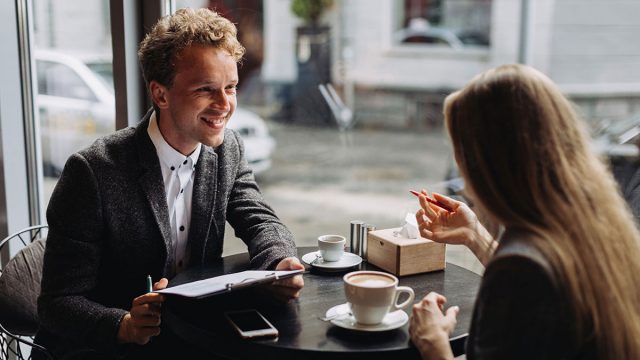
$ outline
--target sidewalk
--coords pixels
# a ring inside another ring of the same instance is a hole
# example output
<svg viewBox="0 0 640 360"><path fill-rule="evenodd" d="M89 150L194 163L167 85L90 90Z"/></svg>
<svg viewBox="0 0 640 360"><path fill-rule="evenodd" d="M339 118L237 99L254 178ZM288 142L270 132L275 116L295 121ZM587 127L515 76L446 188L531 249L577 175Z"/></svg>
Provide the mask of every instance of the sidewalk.
<svg viewBox="0 0 640 360"><path fill-rule="evenodd" d="M406 214L415 212L418 208L417 201L407 190L414 189L445 192L443 181L447 167L452 158L447 136L441 127L428 132L409 132L356 129L347 134L339 132L336 128L313 128L277 123L269 123L272 136L276 139L277 147L274 153L272 167L257 179L267 201L293 233L298 246L315 246L317 236L324 234L341 234L349 237L349 221L358 219L375 225L379 228L400 227ZM482 267L468 250L459 246L448 246L447 261L463 266L477 272L482 272ZM234 238L232 229L228 227L224 255L246 251L246 247L241 241Z"/></svg>

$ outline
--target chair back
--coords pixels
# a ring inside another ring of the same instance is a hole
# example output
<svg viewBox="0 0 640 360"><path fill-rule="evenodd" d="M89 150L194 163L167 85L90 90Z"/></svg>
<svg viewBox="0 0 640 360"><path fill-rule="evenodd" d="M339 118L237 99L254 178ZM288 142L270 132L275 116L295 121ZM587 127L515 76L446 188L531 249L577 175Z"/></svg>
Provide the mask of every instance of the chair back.
<svg viewBox="0 0 640 360"><path fill-rule="evenodd" d="M45 246L46 225L40 225L26 228L0 241L0 253L9 245L14 246L25 245L22 249L5 264L0 267L0 336L0 352L0 359L5 359L10 354L19 359L23 358L19 344L24 344L43 353L45 358L50 357L43 348L32 343L29 338L35 335L39 326L39 321L37 311L37 300L40 293L40 286Z"/></svg>
<svg viewBox="0 0 640 360"><path fill-rule="evenodd" d="M39 323L37 311L37 300L40 293L40 284L42 276L42 266L45 246L44 239L38 239L17 253L4 268L0 278L0 323L6 329L14 334L26 336L34 336L38 329Z"/></svg>
<svg viewBox="0 0 640 360"><path fill-rule="evenodd" d="M2 275L3 271L7 264L8 252L4 251L9 247L17 246L24 247L39 239L46 239L48 225L35 225L23 229L6 237L0 241L0 276Z"/></svg>

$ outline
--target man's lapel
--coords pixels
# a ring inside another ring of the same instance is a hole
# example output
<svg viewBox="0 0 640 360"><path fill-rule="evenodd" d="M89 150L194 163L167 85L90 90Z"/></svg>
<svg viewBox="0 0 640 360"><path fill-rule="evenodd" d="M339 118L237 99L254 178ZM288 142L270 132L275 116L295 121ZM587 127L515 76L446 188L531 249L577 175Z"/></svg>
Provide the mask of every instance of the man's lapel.
<svg viewBox="0 0 640 360"><path fill-rule="evenodd" d="M164 264L164 275L171 278L174 274L173 266L175 259L170 232L170 222L168 208L160 164L157 155L156 150L147 132L150 113L147 113L140 124L136 129L136 144L140 166L142 170L139 180L140 185L144 192L155 219L157 225L160 231L165 246L166 254L166 260Z"/></svg>
<svg viewBox="0 0 640 360"><path fill-rule="evenodd" d="M213 219L218 182L216 171L218 164L218 158L213 148L203 145L200 156L196 165L192 199L191 226L190 224L189 242L191 249L191 264L202 264L204 261L204 250L211 231L218 233L217 225Z"/></svg>

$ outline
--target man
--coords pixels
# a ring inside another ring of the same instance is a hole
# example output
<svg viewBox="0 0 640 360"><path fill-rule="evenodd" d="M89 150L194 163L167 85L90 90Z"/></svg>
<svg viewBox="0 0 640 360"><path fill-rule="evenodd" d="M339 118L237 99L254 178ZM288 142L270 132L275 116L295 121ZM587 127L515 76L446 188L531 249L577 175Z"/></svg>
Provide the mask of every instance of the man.
<svg viewBox="0 0 640 360"><path fill-rule="evenodd" d="M42 328L36 339L60 357L87 348L94 354L142 356L159 352L157 340L145 346L152 337L160 334L160 306L164 299L161 294L146 293L146 278L149 273L155 281L154 290L167 287L167 279L188 267L221 257L226 220L232 225L236 233L248 246L252 267L262 269L304 269L297 258L292 235L265 203L244 157L244 147L237 133L225 128L236 107L237 65L245 50L237 40L234 24L208 9L182 9L158 22L142 42L138 54L153 106L137 127L124 129L97 141L90 147L70 157L51 198L47 213L49 232L45 256L39 311ZM303 284L301 276L274 283L271 290L278 299L296 298Z"/></svg>

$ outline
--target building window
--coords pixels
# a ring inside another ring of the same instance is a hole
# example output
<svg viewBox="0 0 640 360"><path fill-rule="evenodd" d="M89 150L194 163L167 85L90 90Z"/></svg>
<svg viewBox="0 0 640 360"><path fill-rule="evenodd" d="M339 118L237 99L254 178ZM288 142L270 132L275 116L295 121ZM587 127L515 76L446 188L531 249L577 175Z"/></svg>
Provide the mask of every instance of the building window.
<svg viewBox="0 0 640 360"><path fill-rule="evenodd" d="M462 49L466 47L488 47L490 43L491 13L492 0L404 0L403 6L400 7L397 25L394 35L394 42L398 44L411 44L432 45Z"/></svg>

